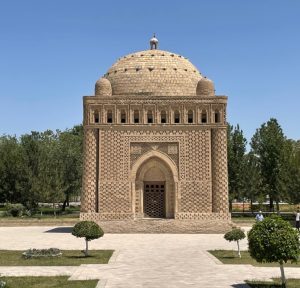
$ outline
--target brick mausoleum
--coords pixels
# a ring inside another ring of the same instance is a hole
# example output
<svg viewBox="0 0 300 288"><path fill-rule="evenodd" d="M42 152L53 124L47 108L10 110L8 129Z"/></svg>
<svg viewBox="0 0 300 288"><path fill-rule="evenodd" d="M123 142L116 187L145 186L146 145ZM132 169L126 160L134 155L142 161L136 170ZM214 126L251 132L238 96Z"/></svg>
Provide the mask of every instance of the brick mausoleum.
<svg viewBox="0 0 300 288"><path fill-rule="evenodd" d="M150 218L167 218L195 220L229 220L228 199L227 145L226 107L227 96L216 96L213 82L202 75L198 70L187 58L171 52L158 50L158 41L154 36L150 41L151 49L130 54L120 58L96 84L94 96L84 96L84 159L82 203L80 218L84 220L116 220Z"/></svg>

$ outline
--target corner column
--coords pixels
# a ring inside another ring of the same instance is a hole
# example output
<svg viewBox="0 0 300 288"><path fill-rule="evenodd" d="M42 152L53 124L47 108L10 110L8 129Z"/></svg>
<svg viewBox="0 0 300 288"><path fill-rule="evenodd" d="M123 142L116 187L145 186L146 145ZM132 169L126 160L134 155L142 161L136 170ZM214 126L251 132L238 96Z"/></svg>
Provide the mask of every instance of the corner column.
<svg viewBox="0 0 300 288"><path fill-rule="evenodd" d="M215 213L228 213L228 178L227 155L227 128L215 128L217 129L212 129L211 138L212 167L212 211Z"/></svg>
<svg viewBox="0 0 300 288"><path fill-rule="evenodd" d="M98 129L85 128L84 133L84 140L83 163L83 174L82 183L81 206L81 212L88 213L93 213L98 212L98 151L99 147L98 142Z"/></svg>

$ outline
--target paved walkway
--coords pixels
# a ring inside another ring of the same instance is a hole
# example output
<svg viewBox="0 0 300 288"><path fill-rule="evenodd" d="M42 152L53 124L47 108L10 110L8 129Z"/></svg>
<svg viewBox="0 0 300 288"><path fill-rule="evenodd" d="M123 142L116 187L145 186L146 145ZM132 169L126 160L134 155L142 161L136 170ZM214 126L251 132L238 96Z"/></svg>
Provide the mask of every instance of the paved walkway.
<svg viewBox="0 0 300 288"><path fill-rule="evenodd" d="M205 287L221 288L234 287L238 288L249 287L243 283L245 279L266 279L280 276L280 268L268 268L254 267L250 265L223 265L205 251L216 249L236 249L236 244L225 241L222 234L106 234L103 238L90 242L90 249L112 249L116 250L109 264L95 265L82 265L78 267L0 267L0 274L8 276L35 275L69 275L71 280L90 279L101 279L97 287L114 288L166 288ZM0 227L0 249L17 250L24 250L30 248L42 248L57 247L61 249L83 249L84 241L69 234L69 228L41 227ZM291 278L300 278L300 268L286 268L286 277ZM243 239L241 246L243 250L247 250L247 242Z"/></svg>

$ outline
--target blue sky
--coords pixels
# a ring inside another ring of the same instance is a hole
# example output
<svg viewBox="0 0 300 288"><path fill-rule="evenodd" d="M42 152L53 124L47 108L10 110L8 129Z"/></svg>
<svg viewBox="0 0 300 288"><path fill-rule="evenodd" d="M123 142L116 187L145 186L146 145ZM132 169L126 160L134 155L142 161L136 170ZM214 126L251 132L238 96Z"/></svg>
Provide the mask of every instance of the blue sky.
<svg viewBox="0 0 300 288"><path fill-rule="evenodd" d="M277 118L288 138L300 139L299 119L300 95L300 0L212 0L208 1L196 0L183 1L175 0L128 0L124 1L76 0L0 0L0 134L14 134L19 135L33 130L60 129L70 128L82 122L82 95L93 95L94 83L118 58L132 52L148 49L151 36L155 31L160 42L160 49L174 52L186 56L205 75L215 81L217 95L228 95L228 120L234 125L239 123L249 141L258 126L272 117Z"/></svg>

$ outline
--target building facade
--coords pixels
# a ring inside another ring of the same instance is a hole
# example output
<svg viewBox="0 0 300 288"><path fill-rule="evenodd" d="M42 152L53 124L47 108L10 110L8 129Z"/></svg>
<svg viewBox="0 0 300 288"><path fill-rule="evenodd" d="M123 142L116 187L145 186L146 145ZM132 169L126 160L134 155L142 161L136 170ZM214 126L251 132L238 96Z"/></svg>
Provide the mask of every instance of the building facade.
<svg viewBox="0 0 300 288"><path fill-rule="evenodd" d="M216 96L213 82L202 75L189 60L180 55L157 49L158 43L157 38L151 38L151 50L133 53L119 59L108 71L105 75L96 82L95 96L84 96L84 152L83 183L80 219L85 220L113 220L151 218L197 219L204 220L229 220L228 201L227 140L226 108L227 96Z"/></svg>

